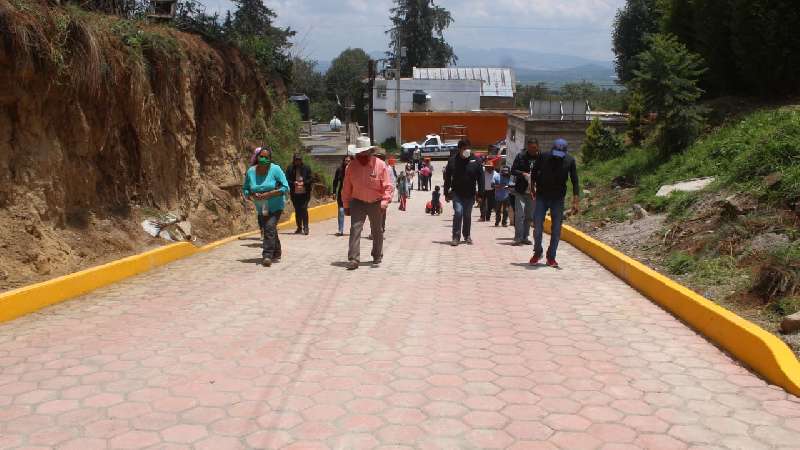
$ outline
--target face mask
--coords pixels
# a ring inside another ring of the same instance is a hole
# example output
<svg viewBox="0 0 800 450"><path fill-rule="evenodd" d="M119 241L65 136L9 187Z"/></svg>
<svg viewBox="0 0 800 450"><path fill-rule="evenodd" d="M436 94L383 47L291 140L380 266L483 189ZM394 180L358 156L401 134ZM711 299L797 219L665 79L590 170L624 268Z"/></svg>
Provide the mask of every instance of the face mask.
<svg viewBox="0 0 800 450"><path fill-rule="evenodd" d="M469 149L464 149L461 154L464 159L469 158L471 155L471 150Z"/></svg>
<svg viewBox="0 0 800 450"><path fill-rule="evenodd" d="M272 162L271 161L269 158L265 157L259 157L258 160L258 164L263 166L268 165Z"/></svg>
<svg viewBox="0 0 800 450"><path fill-rule="evenodd" d="M552 155L556 157L563 158L566 156L566 152L559 150L554 149L553 151L552 149Z"/></svg>

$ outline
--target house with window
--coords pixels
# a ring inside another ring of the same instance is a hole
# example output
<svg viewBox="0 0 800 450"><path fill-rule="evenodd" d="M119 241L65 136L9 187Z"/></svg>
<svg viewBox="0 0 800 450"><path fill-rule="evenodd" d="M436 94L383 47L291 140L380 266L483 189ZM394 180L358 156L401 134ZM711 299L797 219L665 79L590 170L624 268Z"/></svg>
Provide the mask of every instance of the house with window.
<svg viewBox="0 0 800 450"><path fill-rule="evenodd" d="M399 93L396 79L376 78L373 89L373 109L371 118L375 143L379 143L396 136L397 122L399 116L402 128L402 142L419 141L427 134L440 134L443 126L463 126L474 145L482 146L492 144L503 138L506 131L506 114L500 110L514 108L515 81L513 70L506 68L456 68L413 68L413 77L400 79ZM396 104L398 94L400 99L399 112Z"/></svg>

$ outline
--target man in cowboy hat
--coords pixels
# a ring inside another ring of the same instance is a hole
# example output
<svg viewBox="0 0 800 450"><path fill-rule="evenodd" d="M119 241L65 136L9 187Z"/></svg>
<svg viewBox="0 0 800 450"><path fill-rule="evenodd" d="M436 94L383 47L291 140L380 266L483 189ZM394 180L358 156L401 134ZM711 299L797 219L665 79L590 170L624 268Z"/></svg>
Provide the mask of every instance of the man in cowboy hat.
<svg viewBox="0 0 800 450"><path fill-rule="evenodd" d="M383 161L374 156L375 147L360 147L354 149L355 159L346 169L342 194L342 200L346 215L351 217L351 226L347 267L348 270L356 270L360 263L360 240L365 221L368 216L373 240L372 255L374 264L380 264L383 257L383 215L392 198L394 188L392 184L386 165Z"/></svg>

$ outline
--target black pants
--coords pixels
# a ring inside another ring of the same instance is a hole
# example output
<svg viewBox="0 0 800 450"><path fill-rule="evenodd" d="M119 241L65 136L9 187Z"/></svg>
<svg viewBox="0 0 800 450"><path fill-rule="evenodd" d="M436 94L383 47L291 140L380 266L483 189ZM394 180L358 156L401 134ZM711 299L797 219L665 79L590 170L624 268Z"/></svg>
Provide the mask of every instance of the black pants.
<svg viewBox="0 0 800 450"><path fill-rule="evenodd" d="M481 218L484 220L489 221L495 208L495 198L492 192L486 194L482 197L481 208Z"/></svg>
<svg viewBox="0 0 800 450"><path fill-rule="evenodd" d="M495 221L495 225L499 225L501 222L501 215L502 217L502 222L503 226L506 226L508 222L509 212L509 202L508 198L500 202L495 199L495 215L496 213Z"/></svg>
<svg viewBox="0 0 800 450"><path fill-rule="evenodd" d="M283 211L276 211L263 216L261 216L263 221L262 238L263 236L262 249L262 258L275 259L281 258L282 254L282 250L277 227L278 223Z"/></svg>
<svg viewBox="0 0 800 450"><path fill-rule="evenodd" d="M295 211L296 225L298 230L308 231L309 229L308 205L310 200L310 194L292 194L291 198Z"/></svg>

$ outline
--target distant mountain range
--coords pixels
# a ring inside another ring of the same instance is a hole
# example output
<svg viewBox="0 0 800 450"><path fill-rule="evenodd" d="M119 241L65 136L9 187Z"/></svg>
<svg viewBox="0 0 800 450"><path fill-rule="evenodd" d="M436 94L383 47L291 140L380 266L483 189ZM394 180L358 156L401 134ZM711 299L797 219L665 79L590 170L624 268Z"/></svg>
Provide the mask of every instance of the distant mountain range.
<svg viewBox="0 0 800 450"><path fill-rule="evenodd" d="M530 50L502 48L488 49L461 48L456 51L458 57L457 66L468 67L511 67L515 72L518 82L526 84L544 83L556 87L571 82L587 81L600 85L613 85L616 77L612 61L606 61L594 60L578 56L553 53L539 52ZM330 61L318 61L317 70L324 73L330 66ZM371 51L370 56L374 58L383 58L385 53L378 51Z"/></svg>

